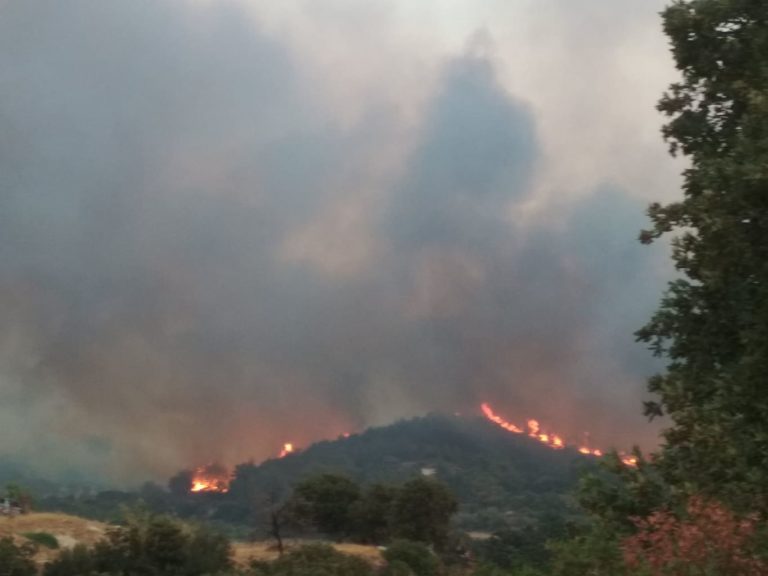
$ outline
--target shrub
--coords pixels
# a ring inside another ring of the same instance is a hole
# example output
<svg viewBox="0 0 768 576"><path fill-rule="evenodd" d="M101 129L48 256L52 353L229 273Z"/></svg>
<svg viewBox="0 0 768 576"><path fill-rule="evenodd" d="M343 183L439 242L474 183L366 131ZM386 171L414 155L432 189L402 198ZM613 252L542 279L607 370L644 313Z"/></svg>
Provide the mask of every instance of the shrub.
<svg viewBox="0 0 768 576"><path fill-rule="evenodd" d="M681 518L666 510L656 511L646 518L636 519L637 533L625 539L622 548L625 562L631 569L643 569L652 576L689 576L701 574L736 576L760 576L768 574L768 565L756 556L753 543L757 532L757 521L755 517L739 518L720 503L694 497L689 500L685 517Z"/></svg>
<svg viewBox="0 0 768 576"><path fill-rule="evenodd" d="M92 573L107 574L129 574L133 576L200 576L225 572L232 568L229 543L223 536L217 535L200 528L193 528L163 516L148 516L129 519L128 525L112 529L106 539L99 542L92 548L79 547L63 551L56 560L46 565L44 576L86 576ZM0 576L5 576L0 570Z"/></svg>
<svg viewBox="0 0 768 576"><path fill-rule="evenodd" d="M439 560L426 546L417 542L405 540L396 540L384 551L383 555L391 569L394 571L397 564L401 563L409 567L412 572L415 576L433 576L438 572L439 566Z"/></svg>
<svg viewBox="0 0 768 576"><path fill-rule="evenodd" d="M373 576L372 566L362 559L339 552L329 545L325 544L308 544L300 547L289 552L269 565L262 563L255 563L252 568L259 574L268 574L272 576Z"/></svg>
<svg viewBox="0 0 768 576"><path fill-rule="evenodd" d="M85 545L79 544L71 549L66 549L62 550L54 562L46 564L43 574L46 576L85 576L92 574L95 570L96 566L93 553Z"/></svg>
<svg viewBox="0 0 768 576"><path fill-rule="evenodd" d="M55 536L46 532L28 532L21 534L27 539L40 545L50 549L59 549L59 542Z"/></svg>
<svg viewBox="0 0 768 576"><path fill-rule="evenodd" d="M37 572L32 556L34 552L33 546L17 546L10 537L0 538L0 576L34 576Z"/></svg>

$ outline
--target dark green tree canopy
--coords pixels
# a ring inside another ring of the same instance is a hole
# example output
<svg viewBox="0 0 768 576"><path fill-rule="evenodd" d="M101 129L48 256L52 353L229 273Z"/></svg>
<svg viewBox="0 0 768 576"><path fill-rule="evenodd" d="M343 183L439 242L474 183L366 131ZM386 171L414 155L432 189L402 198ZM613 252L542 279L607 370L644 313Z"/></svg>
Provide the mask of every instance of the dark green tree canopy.
<svg viewBox="0 0 768 576"><path fill-rule="evenodd" d="M663 131L673 154L682 153L691 162L684 174L684 199L667 205L654 204L648 210L654 226L640 236L645 243L674 231L672 256L681 277L672 282L651 322L638 332L638 338L668 360L666 372L651 379L649 387L659 400L645 404L649 417L666 413L671 419L660 464L669 481L690 491L700 491L728 500L734 505L768 510L768 3L763 0L676 0L663 12L664 24L681 77L662 98L658 108L670 118Z"/></svg>
<svg viewBox="0 0 768 576"><path fill-rule="evenodd" d="M424 478L416 478L404 484L394 502L393 517L393 533L397 537L409 540L432 544L439 548L447 542L450 528L451 517L456 513L458 506L456 499L446 487L438 482Z"/></svg>
<svg viewBox="0 0 768 576"><path fill-rule="evenodd" d="M294 505L299 516L303 516L317 527L319 531L329 536L342 537L349 534L352 524L352 507L360 498L360 486L347 477L342 475L328 473L309 477L297 485L294 492Z"/></svg>
<svg viewBox="0 0 768 576"><path fill-rule="evenodd" d="M17 546L11 537L4 537L0 539L0 576L35 576L37 569L33 560L34 548L26 546Z"/></svg>

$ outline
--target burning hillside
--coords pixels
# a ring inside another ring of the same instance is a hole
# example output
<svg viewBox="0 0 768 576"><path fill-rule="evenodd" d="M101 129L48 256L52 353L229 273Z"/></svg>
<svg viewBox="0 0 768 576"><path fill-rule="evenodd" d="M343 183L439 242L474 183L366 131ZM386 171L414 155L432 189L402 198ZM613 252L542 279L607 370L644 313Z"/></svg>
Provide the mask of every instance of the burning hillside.
<svg viewBox="0 0 768 576"><path fill-rule="evenodd" d="M553 431L544 426L537 419L527 419L524 424L517 424L507 420L495 412L489 403L482 403L479 408L485 418L510 433L527 436L553 450L562 450L568 447L573 448L585 456L601 457L605 454L604 450L590 445L585 442L567 442L562 434ZM193 469L189 491L195 493L227 493L234 475L224 466L217 464L211 464ZM295 444L291 442L285 442L275 457L280 460L299 451ZM623 452L618 452L620 459L626 466L637 466L637 457ZM344 433L338 436L339 440L349 438L349 433Z"/></svg>
<svg viewBox="0 0 768 576"><path fill-rule="evenodd" d="M195 469L192 474L190 491L195 493L206 492L224 493L228 492L231 474L227 468L218 464L208 464L210 465L201 466Z"/></svg>
<svg viewBox="0 0 768 576"><path fill-rule="evenodd" d="M560 435L544 430L538 421L533 419L527 420L525 428L506 420L494 412L488 402L481 404L481 410L485 417L507 431L517 434L525 434L550 448L559 450L565 448L566 444ZM603 456L604 452L600 449L591 447L584 444L573 444L581 454L599 457ZM619 456L624 464L630 466L637 466L637 457L619 451Z"/></svg>
<svg viewBox="0 0 768 576"><path fill-rule="evenodd" d="M191 473L189 491L193 493L227 493L229 490L229 485L233 478L233 473L226 467L220 464L208 464L194 469ZM277 456L279 460L291 454L297 453L298 450L294 443L288 442L283 444L281 449Z"/></svg>

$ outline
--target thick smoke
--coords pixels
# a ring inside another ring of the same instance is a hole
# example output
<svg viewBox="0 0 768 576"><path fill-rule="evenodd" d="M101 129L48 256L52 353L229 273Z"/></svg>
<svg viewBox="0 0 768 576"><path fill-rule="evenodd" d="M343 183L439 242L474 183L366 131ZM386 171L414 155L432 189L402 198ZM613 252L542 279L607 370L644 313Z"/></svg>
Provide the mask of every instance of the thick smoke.
<svg viewBox="0 0 768 576"><path fill-rule="evenodd" d="M386 83L374 87L369 106L351 121L335 108L290 41L260 27L237 2L208 5L152 0L50 2L19 0L0 3L0 396L0 451L58 470L91 469L108 478L141 478L212 460L234 462L273 455L286 440L304 443L431 410L472 411L484 399L513 419L532 415L572 436L589 429L598 444L648 442L653 436L639 415L644 376L653 370L647 354L633 342L632 332L646 320L661 289L661 255L635 243L645 204L609 182L588 193L560 190L537 203L536 184L542 165L536 118L528 104L508 92L498 80L494 55L473 43L466 52L436 64L425 97L414 87L415 116L386 97Z"/></svg>

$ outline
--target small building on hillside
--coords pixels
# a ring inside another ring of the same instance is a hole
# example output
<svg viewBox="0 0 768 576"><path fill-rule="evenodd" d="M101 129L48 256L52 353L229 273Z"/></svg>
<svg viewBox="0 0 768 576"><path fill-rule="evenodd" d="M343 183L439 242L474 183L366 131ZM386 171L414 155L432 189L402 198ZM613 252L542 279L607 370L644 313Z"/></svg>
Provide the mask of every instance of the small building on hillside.
<svg viewBox="0 0 768 576"><path fill-rule="evenodd" d="M0 516L15 516L22 513L23 510L19 503L6 497L7 498L0 498Z"/></svg>

